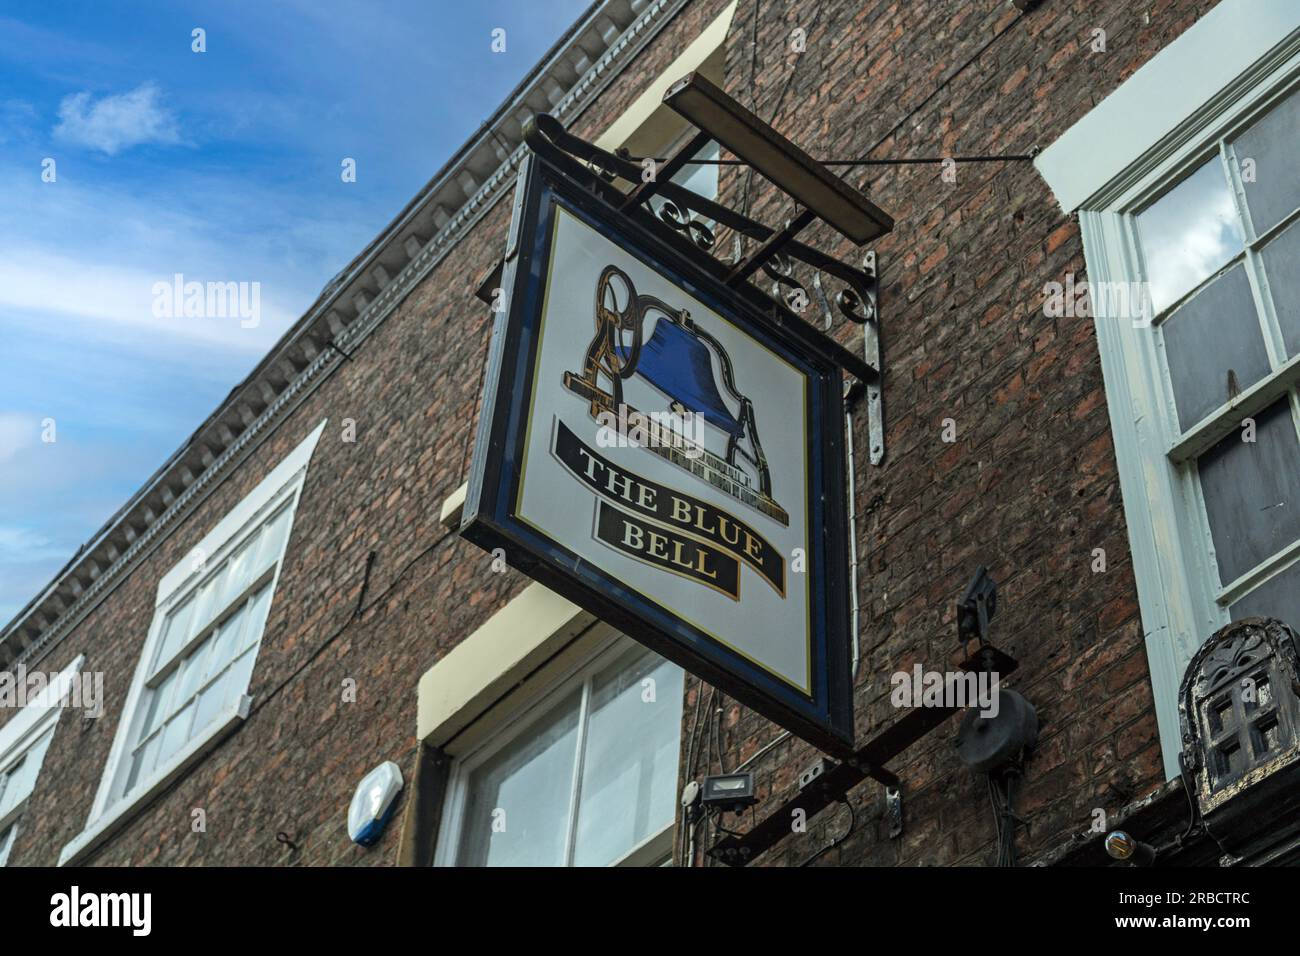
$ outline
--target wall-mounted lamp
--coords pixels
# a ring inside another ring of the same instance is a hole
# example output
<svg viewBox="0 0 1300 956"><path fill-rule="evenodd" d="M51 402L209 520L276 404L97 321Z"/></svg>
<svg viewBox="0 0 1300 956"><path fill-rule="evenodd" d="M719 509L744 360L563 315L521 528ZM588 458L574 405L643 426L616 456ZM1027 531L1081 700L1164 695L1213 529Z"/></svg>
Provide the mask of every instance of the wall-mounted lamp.
<svg viewBox="0 0 1300 956"><path fill-rule="evenodd" d="M859 246L893 230L894 220L864 196L699 73L692 73L672 85L664 95L665 103L815 214Z"/></svg>
<svg viewBox="0 0 1300 956"><path fill-rule="evenodd" d="M706 809L716 809L724 811L738 812L758 802L755 791L754 774L747 772L730 774L705 776L703 783L702 804Z"/></svg>
<svg viewBox="0 0 1300 956"><path fill-rule="evenodd" d="M1137 840L1124 831L1115 830L1106 836L1104 843L1107 854L1113 859L1137 866L1151 866L1156 856L1156 850L1150 845Z"/></svg>

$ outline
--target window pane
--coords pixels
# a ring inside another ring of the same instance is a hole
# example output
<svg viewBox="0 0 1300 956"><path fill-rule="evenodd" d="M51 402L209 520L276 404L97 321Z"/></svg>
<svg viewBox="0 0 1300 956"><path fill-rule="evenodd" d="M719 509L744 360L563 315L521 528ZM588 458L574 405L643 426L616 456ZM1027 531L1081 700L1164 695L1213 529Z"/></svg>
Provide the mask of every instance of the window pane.
<svg viewBox="0 0 1300 956"><path fill-rule="evenodd" d="M6 866L11 848L13 844L17 829L17 821L7 827L4 831L0 832L0 866Z"/></svg>
<svg viewBox="0 0 1300 956"><path fill-rule="evenodd" d="M194 650L180 665L178 671L179 676L177 688L171 707L177 708L185 704L196 692L204 672L204 661L211 649L213 638L210 637Z"/></svg>
<svg viewBox="0 0 1300 956"><path fill-rule="evenodd" d="M1158 313L1206 279L1243 248L1243 239L1221 159L1216 155L1195 172L1137 216L1137 227L1144 255L1153 308Z"/></svg>
<svg viewBox="0 0 1300 956"><path fill-rule="evenodd" d="M180 749L183 744L190 738L190 727L194 714L195 704L192 702L170 720L162 732L162 742L158 757L159 762L165 761Z"/></svg>
<svg viewBox="0 0 1300 956"><path fill-rule="evenodd" d="M247 647L259 641L262 635L271 602L272 588L268 583L254 597L248 614L249 620L242 636L242 646Z"/></svg>
<svg viewBox="0 0 1300 956"><path fill-rule="evenodd" d="M220 602L224 608L239 597L251 581L259 541L257 536L253 536L229 560L224 575L223 593Z"/></svg>
<svg viewBox="0 0 1300 956"><path fill-rule="evenodd" d="M26 795L22 791L27 761L25 755L9 766L0 780L0 814L6 813Z"/></svg>
<svg viewBox="0 0 1300 956"><path fill-rule="evenodd" d="M258 573L276 562L279 558L284 545L290 518L290 509L286 506L279 511L264 528L260 536L259 551L254 573Z"/></svg>
<svg viewBox="0 0 1300 956"><path fill-rule="evenodd" d="M230 685L232 681L231 671L227 670L202 691L199 697L193 729L196 733L207 727L212 720L230 709L228 700Z"/></svg>
<svg viewBox="0 0 1300 956"><path fill-rule="evenodd" d="M154 689L146 692L149 696L145 721L138 736L142 738L159 725L169 712L170 695L178 680L179 668L174 670Z"/></svg>
<svg viewBox="0 0 1300 956"><path fill-rule="evenodd" d="M138 748L134 756L129 774L125 784L123 792L129 792L137 783L140 779L147 778L154 769L157 762L162 739L162 732L158 731L142 747Z"/></svg>
<svg viewBox="0 0 1300 956"><path fill-rule="evenodd" d="M190 634L190 628L195 602L192 596L183 602L169 614L164 625L164 631L160 644L160 648L154 663L155 670L169 662Z"/></svg>
<svg viewBox="0 0 1300 956"><path fill-rule="evenodd" d="M1300 448L1288 401L1283 400L1256 416L1256 442L1243 441L1243 430L1235 431L1199 460L1199 471L1222 583L1228 584L1300 537Z"/></svg>
<svg viewBox="0 0 1300 956"><path fill-rule="evenodd" d="M1293 93L1262 118L1234 143L1238 164L1244 166L1247 160L1253 160L1254 183L1243 176L1243 186L1257 236L1261 235L1300 206L1300 165L1296 158L1296 149L1300 139L1300 93Z"/></svg>
<svg viewBox="0 0 1300 956"><path fill-rule="evenodd" d="M1277 575L1231 606L1231 615L1234 621L1253 616L1273 617L1279 619L1300 631L1300 563L1296 563Z"/></svg>
<svg viewBox="0 0 1300 956"><path fill-rule="evenodd" d="M212 617L221 610L215 599L220 590L224 571L219 570L199 587L195 601L196 608L189 633L194 634L201 630L208 625Z"/></svg>
<svg viewBox="0 0 1300 956"><path fill-rule="evenodd" d="M1263 249L1262 256L1266 276L1289 356L1300 355L1300 222L1289 227Z"/></svg>
<svg viewBox="0 0 1300 956"><path fill-rule="evenodd" d="M1238 266L1212 283L1183 305L1162 324L1165 347L1181 428L1186 430L1234 396L1229 383L1234 382L1240 392L1264 378L1271 370L1244 266Z"/></svg>
<svg viewBox="0 0 1300 956"><path fill-rule="evenodd" d="M569 695L563 702L471 774L457 857L459 865L564 866L581 693L580 689Z"/></svg>
<svg viewBox="0 0 1300 956"><path fill-rule="evenodd" d="M34 788L46 751L53 736L53 729L49 729L29 747L17 761L11 764L5 774L3 792L0 796L0 814L7 812L27 798Z"/></svg>
<svg viewBox="0 0 1300 956"><path fill-rule="evenodd" d="M247 605L226 619L220 626L214 636L213 650L205 668L205 675L209 677L225 669L234 656L242 646L242 632L248 616Z"/></svg>
<svg viewBox="0 0 1300 956"><path fill-rule="evenodd" d="M681 727L682 671L673 664L639 650L594 679L585 747L574 863L581 866L600 866L612 863L674 821ZM653 702L646 699L653 688Z"/></svg>
<svg viewBox="0 0 1300 956"><path fill-rule="evenodd" d="M229 672L231 676L226 689L226 697L229 707L233 708L239 697L247 693L250 686L251 674L256 658L256 649L248 649L232 664Z"/></svg>

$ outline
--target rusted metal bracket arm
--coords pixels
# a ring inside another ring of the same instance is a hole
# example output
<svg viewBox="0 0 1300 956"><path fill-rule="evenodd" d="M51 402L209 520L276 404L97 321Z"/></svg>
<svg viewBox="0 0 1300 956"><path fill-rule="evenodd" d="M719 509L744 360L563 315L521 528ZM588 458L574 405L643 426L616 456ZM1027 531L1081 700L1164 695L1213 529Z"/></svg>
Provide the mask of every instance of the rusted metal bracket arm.
<svg viewBox="0 0 1300 956"><path fill-rule="evenodd" d="M726 284L732 286L744 281L766 263L790 245L796 235L815 220L816 216L809 209L804 209L780 231L773 234L766 240L748 257L737 265L727 277Z"/></svg>
<svg viewBox="0 0 1300 956"><path fill-rule="evenodd" d="M841 800L847 792L869 777L889 787L897 787L900 780L883 766L962 708L952 707L917 707L908 711L903 717L880 732L846 760L821 776L814 785L789 800L742 835L728 835L707 851L711 857L727 865L743 867L791 833L790 825L796 811L803 811L805 819L810 819L827 807ZM1012 673L1019 664L1015 659L987 645L960 665L960 670L977 672L992 665L1002 678Z"/></svg>
<svg viewBox="0 0 1300 956"><path fill-rule="evenodd" d="M654 178L642 182L631 191L621 208L626 210L647 201L659 191L662 184L671 181L672 177L695 155L712 140L707 133L697 132L691 139L676 150L664 162L656 167Z"/></svg>

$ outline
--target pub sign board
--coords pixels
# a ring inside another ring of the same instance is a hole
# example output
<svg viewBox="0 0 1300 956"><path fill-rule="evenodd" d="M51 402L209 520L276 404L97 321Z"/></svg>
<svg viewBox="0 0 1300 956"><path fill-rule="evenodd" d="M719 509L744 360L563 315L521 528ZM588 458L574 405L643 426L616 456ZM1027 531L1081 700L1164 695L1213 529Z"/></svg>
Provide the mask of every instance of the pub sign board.
<svg viewBox="0 0 1300 956"><path fill-rule="evenodd" d="M719 266L641 211L620 212L604 183L583 184L537 155L529 155L521 169L488 364L483 404L461 534L490 552L500 548L511 565L827 752L847 757L852 748L843 386L841 368L815 348L803 320L776 322L747 295L723 284Z"/></svg>

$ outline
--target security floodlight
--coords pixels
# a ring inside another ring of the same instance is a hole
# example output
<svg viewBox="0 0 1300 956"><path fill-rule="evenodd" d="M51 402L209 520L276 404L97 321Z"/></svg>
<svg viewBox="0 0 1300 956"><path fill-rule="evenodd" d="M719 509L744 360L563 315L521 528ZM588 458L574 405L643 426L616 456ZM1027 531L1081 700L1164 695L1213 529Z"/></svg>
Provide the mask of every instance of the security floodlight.
<svg viewBox="0 0 1300 956"><path fill-rule="evenodd" d="M830 171L699 73L691 73L671 86L664 95L665 103L853 242L862 245L891 231L894 223L892 218L863 195Z"/></svg>
<svg viewBox="0 0 1300 956"><path fill-rule="evenodd" d="M706 776L703 783L702 805L706 808L737 812L757 803L753 774L748 772Z"/></svg>

